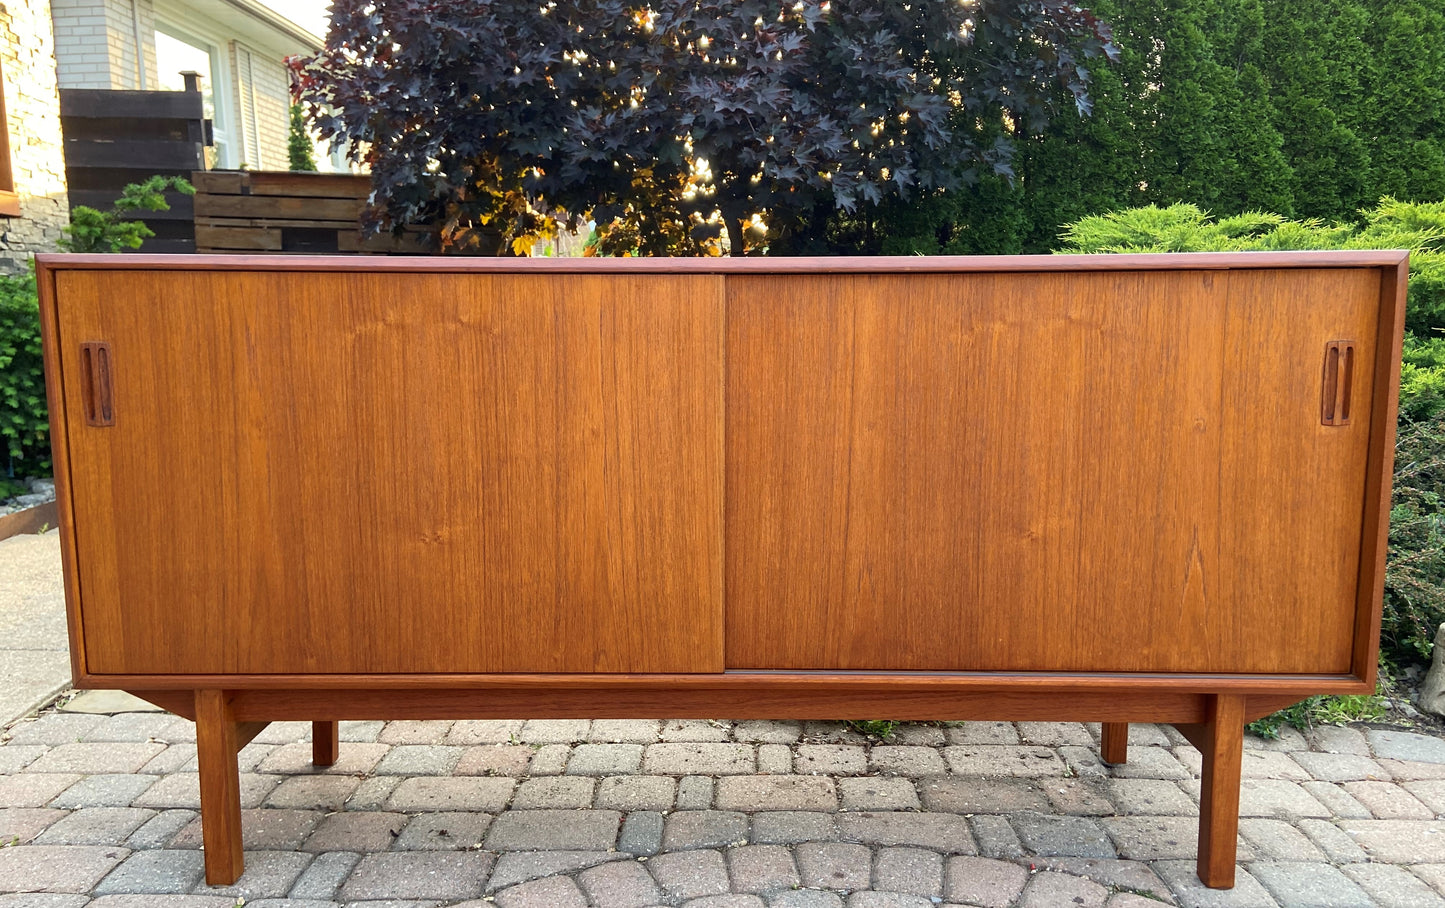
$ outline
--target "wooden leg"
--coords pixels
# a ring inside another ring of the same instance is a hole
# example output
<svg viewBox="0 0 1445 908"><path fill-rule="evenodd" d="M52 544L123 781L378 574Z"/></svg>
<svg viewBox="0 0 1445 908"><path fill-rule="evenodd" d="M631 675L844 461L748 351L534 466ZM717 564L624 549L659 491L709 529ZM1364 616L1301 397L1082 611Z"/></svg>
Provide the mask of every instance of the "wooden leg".
<svg viewBox="0 0 1445 908"><path fill-rule="evenodd" d="M1245 697L1237 695L1218 695L1212 698L1210 719L1200 728L1198 745L1203 757L1197 873L1201 881L1209 888L1228 889L1235 885L1237 840L1242 763Z"/></svg>
<svg viewBox="0 0 1445 908"><path fill-rule="evenodd" d="M241 876L244 867L237 753L241 745L238 726L231 711L228 694L218 690L198 690L195 695L197 744L206 883L215 886L231 885Z"/></svg>
<svg viewBox="0 0 1445 908"><path fill-rule="evenodd" d="M330 766L335 764L339 755L339 723L335 721L314 721L312 730L313 746L313 764L317 766Z"/></svg>
<svg viewBox="0 0 1445 908"><path fill-rule="evenodd" d="M1102 726L1101 745L1101 757L1104 762L1113 765L1123 764L1127 762L1129 724L1104 722Z"/></svg>

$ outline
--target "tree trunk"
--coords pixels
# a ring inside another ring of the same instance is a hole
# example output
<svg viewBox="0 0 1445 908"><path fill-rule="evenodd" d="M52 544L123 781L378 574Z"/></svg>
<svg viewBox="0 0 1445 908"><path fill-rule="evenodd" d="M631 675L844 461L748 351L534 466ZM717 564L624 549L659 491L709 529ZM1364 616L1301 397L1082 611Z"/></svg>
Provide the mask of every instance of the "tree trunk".
<svg viewBox="0 0 1445 908"><path fill-rule="evenodd" d="M744 245L741 219L725 213L723 218L726 226L730 245L730 255L737 256L744 256Z"/></svg>

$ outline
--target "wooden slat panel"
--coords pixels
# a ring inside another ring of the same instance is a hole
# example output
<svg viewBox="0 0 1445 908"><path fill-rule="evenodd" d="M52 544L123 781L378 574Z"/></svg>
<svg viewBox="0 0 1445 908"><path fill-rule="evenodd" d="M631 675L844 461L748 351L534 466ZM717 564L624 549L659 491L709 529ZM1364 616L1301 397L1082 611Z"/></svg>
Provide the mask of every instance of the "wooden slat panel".
<svg viewBox="0 0 1445 908"><path fill-rule="evenodd" d="M299 173L255 171L246 175L246 184L250 195L355 199L364 200L370 195L370 176L350 174Z"/></svg>
<svg viewBox="0 0 1445 908"><path fill-rule="evenodd" d="M205 226L198 223L195 228L195 240L198 247L212 249L233 249L251 251L277 251L281 249L281 228L261 228L249 227L241 228Z"/></svg>
<svg viewBox="0 0 1445 908"><path fill-rule="evenodd" d="M168 140L118 139L106 141L87 139L65 141L65 161L67 172L88 167L146 170L148 174L179 169L189 171L202 166L203 146L199 143L178 142Z"/></svg>
<svg viewBox="0 0 1445 908"><path fill-rule="evenodd" d="M1318 426L1319 362L1326 341L1371 326L1378 307L1378 276L1371 271L1322 271L1227 275L1206 272L773 278L728 278L728 661L729 668L1285 672L1349 671L1366 428ZM1369 400L1369 377L1357 373L1356 395Z"/></svg>
<svg viewBox="0 0 1445 908"><path fill-rule="evenodd" d="M61 118L125 118L199 120L204 118L203 98L200 92L174 92L85 89L64 89L59 92Z"/></svg>
<svg viewBox="0 0 1445 908"><path fill-rule="evenodd" d="M245 184L246 173L235 171L196 171L189 178L199 194L240 194Z"/></svg>
<svg viewBox="0 0 1445 908"><path fill-rule="evenodd" d="M722 321L721 278L711 276L570 277L60 272L64 368L73 375L80 340L104 339L113 347L116 423L105 430L70 424L88 668L96 672L714 672L722 668ZM67 389L69 412L81 413L78 389Z"/></svg>
<svg viewBox="0 0 1445 908"><path fill-rule="evenodd" d="M325 220L357 223L364 204L361 200L341 199L292 198L271 196L239 196L205 195L197 198L196 205L197 218L287 218L302 220Z"/></svg>

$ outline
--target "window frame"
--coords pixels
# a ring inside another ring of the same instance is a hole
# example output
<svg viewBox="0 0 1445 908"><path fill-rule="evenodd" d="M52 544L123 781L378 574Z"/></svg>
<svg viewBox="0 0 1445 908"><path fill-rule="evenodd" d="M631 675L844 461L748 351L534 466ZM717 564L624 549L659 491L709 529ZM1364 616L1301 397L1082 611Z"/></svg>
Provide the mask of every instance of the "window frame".
<svg viewBox="0 0 1445 908"><path fill-rule="evenodd" d="M16 190L11 157L11 143L5 105L5 85L3 69L3 62L0 62L0 217L17 217L21 215L19 194Z"/></svg>

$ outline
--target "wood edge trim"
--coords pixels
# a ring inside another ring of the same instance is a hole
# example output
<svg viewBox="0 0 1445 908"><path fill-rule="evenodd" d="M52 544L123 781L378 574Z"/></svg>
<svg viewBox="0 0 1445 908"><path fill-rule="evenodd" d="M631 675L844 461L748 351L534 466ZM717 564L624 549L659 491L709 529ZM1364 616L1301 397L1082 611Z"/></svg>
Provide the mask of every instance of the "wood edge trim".
<svg viewBox="0 0 1445 908"><path fill-rule="evenodd" d="M20 197L18 193L10 190L0 190L0 217L20 217L22 213L20 203Z"/></svg>
<svg viewBox="0 0 1445 908"><path fill-rule="evenodd" d="M58 523L61 539L62 568L73 685L79 686L88 675L79 583L79 558L76 540L66 411L61 360L61 337L56 286L56 270L41 256L37 256L36 272L42 341L43 374L45 379Z"/></svg>
<svg viewBox="0 0 1445 908"><path fill-rule="evenodd" d="M715 588L716 598L712 626L717 640L715 661L710 665L719 672L726 671L728 655L728 619L727 596L728 581L727 510L728 484L728 383L729 315L727 278L717 274L709 283L713 285L715 314L713 324L717 326L717 360L719 364L716 397L718 408L718 437L715 452L717 459L717 579Z"/></svg>
<svg viewBox="0 0 1445 908"><path fill-rule="evenodd" d="M715 674L550 674L426 674L146 675L86 674L78 678L76 687L148 690L195 690L221 688L231 690L332 691L361 690L421 691L436 690L471 691L601 690L673 692L696 691L750 691L797 694L836 691L915 693L981 693L1014 694L1088 692L1212 694L1235 693L1266 696L1369 693L1374 687L1355 675L1233 676L1100 675L1024 673L908 674L761 672L726 672Z"/></svg>
<svg viewBox="0 0 1445 908"><path fill-rule="evenodd" d="M1399 388L1409 269L1408 257L1391 268L1382 268L1380 301L1372 393L1369 442L1357 592L1355 636L1351 671L1374 691L1377 678L1379 638L1382 623L1383 589L1388 547L1388 530L1398 414Z"/></svg>
<svg viewBox="0 0 1445 908"><path fill-rule="evenodd" d="M871 273L1107 272L1128 271L1203 270L1398 266L1409 253L1396 250L1331 251L980 256L859 256L775 258L600 258L546 259L445 256L128 254L114 255L44 253L36 256L37 261L58 269L119 270L308 271L475 273L698 273L743 274L805 273L810 274Z"/></svg>

